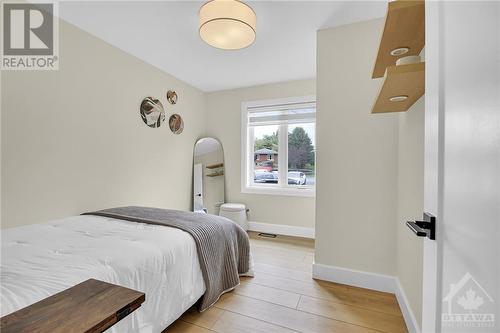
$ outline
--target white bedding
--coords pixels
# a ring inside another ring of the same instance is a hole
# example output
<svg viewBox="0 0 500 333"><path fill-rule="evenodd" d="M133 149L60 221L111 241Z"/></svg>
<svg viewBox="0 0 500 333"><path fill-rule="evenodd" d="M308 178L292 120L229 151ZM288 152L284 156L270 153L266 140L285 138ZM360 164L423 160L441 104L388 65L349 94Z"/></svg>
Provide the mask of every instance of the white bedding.
<svg viewBox="0 0 500 333"><path fill-rule="evenodd" d="M200 268L195 243L192 237L186 232L170 227L150 225L94 216L76 216L46 223L2 230L1 277L1 317L70 287L90 278L94 278L145 292L146 300L140 308L107 331L112 333L135 332L160 332L196 302L206 291Z"/></svg>

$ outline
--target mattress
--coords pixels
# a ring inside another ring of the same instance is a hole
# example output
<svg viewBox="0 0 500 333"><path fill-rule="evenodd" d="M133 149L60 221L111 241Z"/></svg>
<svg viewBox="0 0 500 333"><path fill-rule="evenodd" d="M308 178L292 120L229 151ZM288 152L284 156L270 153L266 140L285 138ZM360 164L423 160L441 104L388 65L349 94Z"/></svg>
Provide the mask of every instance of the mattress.
<svg viewBox="0 0 500 333"><path fill-rule="evenodd" d="M176 319L199 299L206 290L199 264L195 242L191 236L182 230L163 226L151 225L95 216L75 216L42 224L38 224L2 230L1 277L0 293L1 301L1 317L91 278L97 279L141 291L146 294L146 300L140 308L107 331L112 333L133 332L160 332Z"/></svg>

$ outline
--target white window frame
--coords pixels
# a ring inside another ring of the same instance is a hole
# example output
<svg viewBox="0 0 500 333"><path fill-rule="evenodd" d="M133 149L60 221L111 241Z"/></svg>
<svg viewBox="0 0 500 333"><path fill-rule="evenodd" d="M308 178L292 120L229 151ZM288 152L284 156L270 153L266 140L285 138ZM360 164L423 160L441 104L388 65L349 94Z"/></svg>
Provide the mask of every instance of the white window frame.
<svg viewBox="0 0 500 333"><path fill-rule="evenodd" d="M279 184L273 185L267 184L265 185L253 184L253 177L249 171L253 169L254 158L253 143L253 128L248 126L248 109L251 108L278 105L306 103L313 103L316 105L316 95L278 99L243 102L241 106L241 192L245 193L286 196L316 197L316 184L313 186L284 186L281 184L288 184L287 172L279 172ZM288 149L284 149L284 151L279 150L278 167L279 170L288 170ZM283 124L279 126L279 143L284 142L284 146L288 147L288 132L286 129L287 125Z"/></svg>

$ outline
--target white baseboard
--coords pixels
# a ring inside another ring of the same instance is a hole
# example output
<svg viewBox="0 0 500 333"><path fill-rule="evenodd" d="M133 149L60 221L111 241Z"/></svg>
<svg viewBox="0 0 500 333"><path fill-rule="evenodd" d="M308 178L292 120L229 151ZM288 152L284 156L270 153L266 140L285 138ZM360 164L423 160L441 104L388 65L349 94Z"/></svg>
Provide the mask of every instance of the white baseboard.
<svg viewBox="0 0 500 333"><path fill-rule="evenodd" d="M415 317L410 307L408 300L400 283L397 277L386 275L355 270L340 267L324 265L315 263L313 266L313 278L343 284L380 291L387 292L395 294L409 332L412 333L420 333L420 329Z"/></svg>
<svg viewBox="0 0 500 333"><path fill-rule="evenodd" d="M410 333L419 333L421 332L419 323L418 323L412 310L411 310L409 302L402 286L397 276L395 279L397 288L395 294L397 299L404 318L405 322Z"/></svg>
<svg viewBox="0 0 500 333"><path fill-rule="evenodd" d="M249 230L259 232L269 233L282 235L299 237L310 238L314 239L315 235L314 228L300 227L285 225L271 224L267 223L253 222L248 222Z"/></svg>
<svg viewBox="0 0 500 333"><path fill-rule="evenodd" d="M340 267L324 265L315 263L313 266L313 278L359 287L364 288L391 293L395 293L396 289L396 282L394 277L380 274L354 270Z"/></svg>

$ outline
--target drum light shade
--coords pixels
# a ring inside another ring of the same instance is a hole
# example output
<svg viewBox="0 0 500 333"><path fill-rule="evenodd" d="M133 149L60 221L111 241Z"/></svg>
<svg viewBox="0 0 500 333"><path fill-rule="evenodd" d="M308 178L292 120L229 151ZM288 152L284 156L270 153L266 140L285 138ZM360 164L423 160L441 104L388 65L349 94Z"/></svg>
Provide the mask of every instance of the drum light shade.
<svg viewBox="0 0 500 333"><path fill-rule="evenodd" d="M244 48L250 45L254 42L256 35L256 14L249 6L242 2L235 0L213 0L206 3L200 8L199 17L199 30L200 36L206 43L219 49L234 50Z"/></svg>

